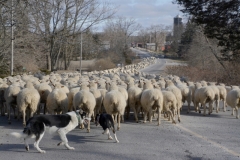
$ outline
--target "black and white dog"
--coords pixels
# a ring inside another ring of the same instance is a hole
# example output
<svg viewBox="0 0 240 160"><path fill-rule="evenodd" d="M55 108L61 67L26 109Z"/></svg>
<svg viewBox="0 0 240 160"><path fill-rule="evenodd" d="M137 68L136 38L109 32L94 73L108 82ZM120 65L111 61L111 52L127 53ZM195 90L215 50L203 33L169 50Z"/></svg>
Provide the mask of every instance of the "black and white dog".
<svg viewBox="0 0 240 160"><path fill-rule="evenodd" d="M49 132L50 134L54 133L58 133L62 141L57 145L64 145L67 149L72 150L75 148L68 145L68 141L66 135L66 134L72 130L77 126L84 123L84 124L88 123L89 120L90 122L90 118L86 118L86 113L81 110L77 110L77 111L68 112L68 113L60 115L37 115L31 118L27 121L26 126L23 131L22 133L12 132L11 135L18 138L24 137L25 147L27 151L29 150L29 146L27 142L27 139L31 138L35 138L35 140L34 147L41 153L45 153L45 151L40 149L39 147L39 143L43 137L46 130L49 126Z"/></svg>
<svg viewBox="0 0 240 160"><path fill-rule="evenodd" d="M97 127L100 124L102 127L104 131L102 134L106 134L104 133L108 134L108 139L111 140L113 139L110 134L109 129L113 129L112 130L117 144L119 142L117 138L115 130L114 123L112 116L109 114L103 113L101 114L97 114L95 118L95 123Z"/></svg>

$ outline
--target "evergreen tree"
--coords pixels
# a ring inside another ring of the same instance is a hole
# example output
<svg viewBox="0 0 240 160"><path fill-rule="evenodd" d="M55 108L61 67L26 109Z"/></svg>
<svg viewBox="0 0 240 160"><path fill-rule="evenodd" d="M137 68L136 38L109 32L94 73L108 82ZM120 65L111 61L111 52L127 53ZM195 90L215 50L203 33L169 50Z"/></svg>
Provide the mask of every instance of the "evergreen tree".
<svg viewBox="0 0 240 160"><path fill-rule="evenodd" d="M176 3L184 7L181 11L192 16L194 22L199 25L203 26L203 30L205 35L209 38L216 38L218 41L218 45L223 47L222 54L222 60L233 60L239 58L240 43L239 38L240 40L240 22L239 18L240 12L239 5L240 7L240 1L238 0L181 0L175 0Z"/></svg>

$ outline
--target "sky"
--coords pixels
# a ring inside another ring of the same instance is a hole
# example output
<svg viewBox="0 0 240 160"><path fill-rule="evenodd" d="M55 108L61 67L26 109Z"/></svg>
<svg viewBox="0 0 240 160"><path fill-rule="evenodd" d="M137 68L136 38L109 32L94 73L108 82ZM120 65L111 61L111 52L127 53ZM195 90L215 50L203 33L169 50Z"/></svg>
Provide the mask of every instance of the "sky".
<svg viewBox="0 0 240 160"><path fill-rule="evenodd" d="M162 24L167 26L171 25L172 27L173 23L173 18L179 15L184 19L183 13L180 11L181 7L176 4L171 3L174 0L112 0L110 1L113 5L118 6L116 16L118 16L135 19L136 22L140 24L144 27L146 28L152 26L150 25L155 25Z"/></svg>

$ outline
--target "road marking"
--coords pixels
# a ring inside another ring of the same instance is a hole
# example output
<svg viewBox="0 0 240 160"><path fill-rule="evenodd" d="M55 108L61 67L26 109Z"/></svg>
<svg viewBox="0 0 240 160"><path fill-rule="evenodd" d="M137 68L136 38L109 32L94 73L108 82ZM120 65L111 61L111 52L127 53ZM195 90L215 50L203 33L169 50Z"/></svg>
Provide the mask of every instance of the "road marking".
<svg viewBox="0 0 240 160"><path fill-rule="evenodd" d="M196 137L200 138L205 141L209 142L215 146L222 149L235 156L240 157L240 154L235 152L235 151L229 149L211 140L205 137L190 130L184 127L179 124L180 125L176 125L177 127L195 136Z"/></svg>

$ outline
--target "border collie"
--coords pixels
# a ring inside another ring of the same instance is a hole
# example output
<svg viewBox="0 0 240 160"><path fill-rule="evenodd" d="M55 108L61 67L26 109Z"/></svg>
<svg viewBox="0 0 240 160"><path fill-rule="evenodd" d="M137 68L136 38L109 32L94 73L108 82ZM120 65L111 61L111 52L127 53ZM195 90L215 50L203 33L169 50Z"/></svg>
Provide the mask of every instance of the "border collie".
<svg viewBox="0 0 240 160"><path fill-rule="evenodd" d="M37 115L33 117L32 117L27 121L26 126L23 131L23 132L19 133L15 132L12 132L11 135L17 138L24 138L25 146L25 147L27 151L29 150L29 146L27 142L27 139L31 138L35 138L35 140L34 147L41 153L45 153L45 151L40 149L39 147L39 143L43 137L46 130L49 126L49 132L50 134L54 133L58 133L60 137L62 142L58 143L58 147L60 145L64 145L67 149L72 150L74 150L74 147L70 147L68 144L68 140L67 139L66 134L72 130L77 126L83 124L87 124L90 119L91 118L86 118L86 113L81 110L77 110L77 111L68 112L68 113L60 115Z"/></svg>
<svg viewBox="0 0 240 160"><path fill-rule="evenodd" d="M111 115L109 114L104 113L100 114L97 114L95 118L95 123L97 127L100 124L102 127L104 131L102 134L106 134L104 133L108 134L108 139L111 140L113 139L110 134L109 129L112 129L116 142L116 143L120 143L119 142L116 135L115 130L113 119Z"/></svg>

